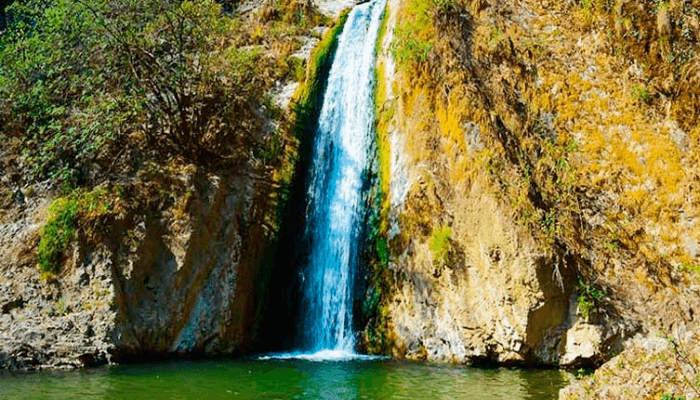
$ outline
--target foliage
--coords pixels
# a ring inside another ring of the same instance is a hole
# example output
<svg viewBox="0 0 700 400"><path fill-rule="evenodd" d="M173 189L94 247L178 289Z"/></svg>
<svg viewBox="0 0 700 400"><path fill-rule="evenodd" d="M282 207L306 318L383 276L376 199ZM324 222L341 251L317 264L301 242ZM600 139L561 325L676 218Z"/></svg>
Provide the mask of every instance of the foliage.
<svg viewBox="0 0 700 400"><path fill-rule="evenodd" d="M336 48L339 34L341 33L350 11L345 11L340 16L334 27L328 31L312 53L308 62L305 81L299 88L293 97L295 113L297 117L296 125L303 129L305 120L310 117L318 105L318 97L323 84L322 74L329 66Z"/></svg>
<svg viewBox="0 0 700 400"><path fill-rule="evenodd" d="M450 242L452 234L452 231L450 227L444 226L433 230L430 243L430 249L433 255L433 263L437 265L443 265L447 262L450 249Z"/></svg>
<svg viewBox="0 0 700 400"><path fill-rule="evenodd" d="M370 237L371 248L369 252L370 284L363 303L363 314L367 320L364 326L363 344L369 353L380 354L389 354L396 338L390 326L389 305L394 288L395 277L389 268L391 253L387 240L388 232L388 220L390 200L389 188L390 184L390 149L387 136L388 113L385 105L387 91L384 78L384 64L380 61L375 70L374 103L376 141L376 160L373 171L373 204L370 225L372 231ZM382 18L377 38L377 49L381 48L381 44L387 29L387 18ZM389 9L385 9L385 16Z"/></svg>
<svg viewBox="0 0 700 400"><path fill-rule="evenodd" d="M370 266L370 284L362 304L362 316L366 321L364 328L364 345L369 353L377 354L381 353L388 354L395 338L390 328L389 313L387 305L391 297L394 276L390 272L389 267L390 253L386 239L386 223L382 221L386 220L386 211L380 207L374 207L370 224L372 231L370 235L369 242L374 244L369 252ZM377 197L381 199L382 194L378 185L375 189ZM376 203L381 205L381 200Z"/></svg>
<svg viewBox="0 0 700 400"><path fill-rule="evenodd" d="M691 272L695 274L700 274L700 265L695 264L691 263L682 263L678 268L679 272L682 272L687 273Z"/></svg>
<svg viewBox="0 0 700 400"><path fill-rule="evenodd" d="M14 16L15 21L0 37L0 98L5 99L0 105L0 131L4 131L6 135L25 137L33 146L28 146L29 156L39 174L51 172L51 176L65 180L74 180L77 171L72 165L91 162L97 149L112 137L110 113L119 107L117 103L109 105L109 101L95 96L106 83L107 78L104 70L91 68L99 54L93 51L97 46L100 35L99 28L91 19L89 12L85 7L65 1L58 1L49 6L46 2L32 1L16 2L9 9ZM87 117L97 112L94 119Z"/></svg>
<svg viewBox="0 0 700 400"><path fill-rule="evenodd" d="M648 89L645 87L639 85L635 85L632 89L632 98L637 101L640 101L645 103L649 103L651 100L651 95Z"/></svg>
<svg viewBox="0 0 700 400"><path fill-rule="evenodd" d="M426 61L432 46L432 41L430 38L432 34L432 9L437 6L441 7L444 5L430 1L411 1L409 5L401 11L404 16L401 21L397 26L394 33L394 39L391 45L391 50L399 65L404 68L412 62L422 63Z"/></svg>
<svg viewBox="0 0 700 400"><path fill-rule="evenodd" d="M265 114L273 112L264 93L275 81L299 70L299 64L285 61L301 44L293 35L303 34L324 19L304 2L276 2L268 15L245 25L241 19L223 14L219 5L211 0L144 0L54 1L28 0L15 3L8 8L13 20L0 38L0 133L23 140L23 152L33 169L37 179L50 178L73 187L100 179L93 174L96 169L105 170L113 168L116 155L126 158L133 154L155 159L175 157L202 166L239 165L266 154L265 165L275 166L282 159L280 149L286 140L277 133L263 130ZM273 43L273 50L265 54L252 44L258 39L253 30Z"/></svg>
<svg viewBox="0 0 700 400"><path fill-rule="evenodd" d="M583 318L586 319L589 317L590 313L596 305L598 301L604 297L604 293L600 290L581 280L579 282L578 289L579 293L578 298L578 308Z"/></svg>
<svg viewBox="0 0 700 400"><path fill-rule="evenodd" d="M61 297L58 301L56 305L55 311L58 316L63 316L67 314L68 312L68 307L66 303L66 299L65 297Z"/></svg>
<svg viewBox="0 0 700 400"><path fill-rule="evenodd" d="M362 309L363 315L376 315L379 311L380 304L380 300L381 300L379 291L374 287L370 287L363 301L362 305Z"/></svg>
<svg viewBox="0 0 700 400"><path fill-rule="evenodd" d="M685 396L683 395L678 395L678 396L667 393L665 393L661 395L660 400L685 400Z"/></svg>
<svg viewBox="0 0 700 400"><path fill-rule="evenodd" d="M579 369L575 371L574 376L577 380L580 380L590 376L592 376L595 371L594 369L588 368L579 368Z"/></svg>
<svg viewBox="0 0 700 400"><path fill-rule="evenodd" d="M60 263L63 252L74 238L76 221L79 210L77 201L65 198L61 198L54 201L49 209L50 216L46 224L41 231L41 241L40 241L37 254L39 267L42 272L57 272L60 267Z"/></svg>
<svg viewBox="0 0 700 400"><path fill-rule="evenodd" d="M54 200L48 208L49 217L46 224L42 229L40 234L41 238L38 248L37 257L39 267L42 273L58 273L64 252L75 238L78 220L81 216L86 217L92 217L110 212L106 198L107 194L106 190L99 188L89 192L78 190L67 196Z"/></svg>
<svg viewBox="0 0 700 400"><path fill-rule="evenodd" d="M37 259L46 278L56 277L64 253L77 231L90 230L90 219L105 211L91 203L91 188L108 181L132 182L133 207L122 200L120 212L135 212L146 208L163 210L174 205L168 179L149 181L151 165L162 166L168 159L173 167L163 171L168 175L188 164L199 170L240 171L256 177L261 184L260 202L266 226L274 226L274 208L286 199L277 193L288 178L296 146L290 132L275 126L286 126L286 117L267 94L275 83L294 75L301 79L304 62L289 57L303 45L298 36L311 35L311 29L328 21L308 1L268 2L260 12L232 16L231 11L236 2L223 2L228 14L214 0L137 0L55 1L28 0L14 2L7 11L12 17L7 29L0 33L0 139L12 141L14 154L21 157L18 174L26 183L45 179L52 188L63 188L64 196L56 200L49 211L49 221L43 230ZM186 201L182 201L173 212L183 212ZM28 169L34 172L32 177L25 176Z"/></svg>
<svg viewBox="0 0 700 400"><path fill-rule="evenodd" d="M385 75L386 67L383 61L379 61L375 69L374 107L375 121L376 121L375 128L376 137L375 142L377 146L377 160L379 164L379 183L381 192L384 193L384 200L381 206L383 213L388 213L390 205L390 198L389 193L391 176L391 149L388 136L388 126L394 114L394 104L388 104L386 82ZM381 42L386 32L388 22L388 18L382 18L377 38L377 49L381 48ZM381 230L386 231L388 226L382 226ZM386 225L387 222L385 218L382 223ZM389 11L385 10L385 14Z"/></svg>

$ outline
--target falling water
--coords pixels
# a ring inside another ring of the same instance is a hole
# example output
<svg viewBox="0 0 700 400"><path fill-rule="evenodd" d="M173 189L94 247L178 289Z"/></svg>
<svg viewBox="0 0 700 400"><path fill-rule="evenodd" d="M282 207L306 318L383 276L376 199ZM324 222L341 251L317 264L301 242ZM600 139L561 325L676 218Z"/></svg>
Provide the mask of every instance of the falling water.
<svg viewBox="0 0 700 400"><path fill-rule="evenodd" d="M373 102L375 47L385 0L375 0L355 7L349 15L343 31L339 37L337 51L330 70L314 143L312 168L310 174L308 220L306 230L312 239L308 266L304 269L302 310L301 345L303 351L312 353L327 351L353 353L355 344L352 323L353 276L357 261L358 245L364 213L363 191L366 173L370 163L371 148L373 141Z"/></svg>

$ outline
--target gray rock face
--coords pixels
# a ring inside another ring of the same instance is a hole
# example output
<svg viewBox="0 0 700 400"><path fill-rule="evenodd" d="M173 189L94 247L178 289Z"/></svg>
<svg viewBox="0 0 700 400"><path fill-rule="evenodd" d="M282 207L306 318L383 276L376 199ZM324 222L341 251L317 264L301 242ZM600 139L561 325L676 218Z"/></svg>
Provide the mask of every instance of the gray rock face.
<svg viewBox="0 0 700 400"><path fill-rule="evenodd" d="M0 368L15 370L32 370L46 368L70 368L94 365L109 362L110 345L105 339L115 315L110 305L111 284L103 264L92 263L89 271L78 268L66 275L61 283L48 281L41 278L34 261L34 252L47 200L40 196L38 198L19 203L0 219Z"/></svg>
<svg viewBox="0 0 700 400"><path fill-rule="evenodd" d="M602 346L602 333L594 338L584 335L584 328L578 328L582 334L573 339L566 339L575 319L575 304L576 296L573 292L570 277L565 277L564 288L558 287L551 273L552 261L544 258L527 259L521 246L519 258L506 247L501 247L501 259L495 261L487 257L479 260L465 253L466 266L450 265L438 276L420 271L428 265L432 269L432 264L424 255L424 250L414 248L412 258L404 257L393 267L397 274L408 275L401 283L402 289L394 295L390 313L398 344L397 355L440 362L517 364L532 363L567 366L591 363L599 356L598 348ZM572 302L574 315L569 314Z"/></svg>
<svg viewBox="0 0 700 400"><path fill-rule="evenodd" d="M97 243L85 240L78 234L55 281L42 278L35 264L34 254L48 201L42 197L0 219L0 369L21 370L37 370L49 368L73 368L152 356L219 354L246 351L253 346L255 338L253 332L261 296L255 293L257 270L269 240L262 221L265 200L257 197L257 186L251 178L211 176L202 178L182 177L183 183L191 193L191 199L184 215L174 215L170 209L134 217L134 224L114 222L109 233Z"/></svg>

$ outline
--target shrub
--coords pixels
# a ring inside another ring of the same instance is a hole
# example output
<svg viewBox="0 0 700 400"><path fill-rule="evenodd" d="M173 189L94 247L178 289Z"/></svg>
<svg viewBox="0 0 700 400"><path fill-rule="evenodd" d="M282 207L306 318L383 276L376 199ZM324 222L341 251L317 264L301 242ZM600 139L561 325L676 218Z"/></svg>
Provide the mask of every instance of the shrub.
<svg viewBox="0 0 700 400"><path fill-rule="evenodd" d="M75 225L79 210L78 203L75 199L65 198L61 198L54 201L49 208L49 212L50 216L47 223L41 231L41 238L38 249L38 261L39 267L42 272L58 272L62 255L64 251L73 239L76 231Z"/></svg>
<svg viewBox="0 0 700 400"><path fill-rule="evenodd" d="M632 98L636 101L647 103L649 103L652 99L651 95L649 91L646 87L638 85L636 85L632 87Z"/></svg>
<svg viewBox="0 0 700 400"><path fill-rule="evenodd" d="M664 393L660 398L660 400L685 400L685 396L683 395L678 395L678 396L667 393Z"/></svg>
<svg viewBox="0 0 700 400"><path fill-rule="evenodd" d="M401 13L404 13L404 17L396 28L394 34L394 39L391 45L391 50L399 65L404 67L412 62L425 62L432 46L431 35L432 37L432 18L431 11L433 7L442 5L427 1L414 1Z"/></svg>
<svg viewBox="0 0 700 400"><path fill-rule="evenodd" d="M590 313L595 306L598 300L603 299L604 293L600 290L595 288L582 280L580 280L578 288L579 292L578 303L578 307L582 317L585 319L589 318Z"/></svg>
<svg viewBox="0 0 700 400"><path fill-rule="evenodd" d="M450 241L452 234L451 228L447 227L442 227L434 230L433 231L429 247L433 254L433 262L437 265L444 265L447 261L450 248Z"/></svg>
<svg viewBox="0 0 700 400"><path fill-rule="evenodd" d="M306 78L304 82L297 91L294 96L296 112L301 119L297 122L302 122L303 118L307 117L309 112L316 107L317 96L319 95L321 82L321 75L325 68L329 66L336 48L338 37L341 33L348 16L349 12L347 11L341 14L335 26L327 32L311 54L307 63Z"/></svg>
<svg viewBox="0 0 700 400"><path fill-rule="evenodd" d="M260 154L259 148L269 146L271 136L263 128L265 115L260 115L265 91L275 82L301 66L282 63L281 71L275 57L287 57L276 52L273 57L266 57L249 43L255 24L243 25L239 19L222 14L220 5L211 0L178 1L174 0L56 1L27 0L10 5L12 23L0 35L0 133L22 139L25 154L35 172L34 178L50 178L74 186L85 186L97 163L103 171L113 167L115 153L127 157L133 153L159 159L177 157L198 165L239 165ZM297 2L276 12L277 18L258 27L263 35L290 53L298 43L292 36L274 37L271 33L275 24L288 26L294 35L300 34L302 27L320 21L313 9L305 9Z"/></svg>
<svg viewBox="0 0 700 400"><path fill-rule="evenodd" d="M48 208L49 217L47 223L42 229L40 235L40 241L37 253L38 264L42 273L58 273L60 265L64 252L75 237L78 220L81 215L87 217L104 214L109 211L109 206L106 200L107 192L102 187L89 192L78 190L65 197L54 200Z"/></svg>

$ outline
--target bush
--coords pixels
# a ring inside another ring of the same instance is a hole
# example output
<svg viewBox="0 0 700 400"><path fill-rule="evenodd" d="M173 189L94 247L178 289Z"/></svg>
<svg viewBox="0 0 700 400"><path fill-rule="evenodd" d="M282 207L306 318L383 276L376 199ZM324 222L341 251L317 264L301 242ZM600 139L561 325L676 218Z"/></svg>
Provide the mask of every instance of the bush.
<svg viewBox="0 0 700 400"><path fill-rule="evenodd" d="M430 243L430 249L433 254L433 263L442 266L447 262L450 248L450 241L452 234L452 230L448 227L441 227L433 231Z"/></svg>
<svg viewBox="0 0 700 400"><path fill-rule="evenodd" d="M412 62L425 62L427 58L432 45L431 37L433 28L431 11L435 7L442 7L442 4L438 4L428 1L413 1L403 12L405 16L400 24L396 27L394 39L391 45L391 50L399 65L404 67Z"/></svg>
<svg viewBox="0 0 700 400"><path fill-rule="evenodd" d="M107 77L103 71L92 70L93 63L103 52L96 52L100 36L98 27L85 7L62 0L50 4L39 1L15 2L9 9L14 21L0 37L0 96L3 100L0 109L0 131L26 139L29 143L26 149L30 160L34 165L36 173L43 175L50 172L52 176L77 174L65 173L66 169L74 170L73 166L91 162L95 152L111 134L109 113L118 107L107 107L100 99Z"/></svg>
<svg viewBox="0 0 700 400"><path fill-rule="evenodd" d="M42 272L48 272L57 273L60 267L60 263L63 253L75 236L76 226L76 222L79 211L78 203L75 199L65 198L61 198L54 201L49 208L49 212L50 216L47 223L43 228L41 232L41 238L38 249L38 261L39 267Z"/></svg>
<svg viewBox="0 0 700 400"><path fill-rule="evenodd" d="M635 101L647 103L651 102L652 97L649 91L646 87L638 85L636 85L632 87L632 97Z"/></svg>
<svg viewBox="0 0 700 400"><path fill-rule="evenodd" d="M348 16L349 12L347 11L341 14L338 21L335 26L326 33L324 37L316 47L310 56L307 64L306 75L306 79L294 95L295 109L300 122L307 117L310 112L317 107L317 102L322 83L322 72L329 67L337 45L338 37L342 31Z"/></svg>
<svg viewBox="0 0 700 400"><path fill-rule="evenodd" d="M583 318L587 319L598 301L603 298L604 294L601 290L595 288L589 284L581 280L580 279L578 288L579 292L578 303L578 308Z"/></svg>
<svg viewBox="0 0 700 400"><path fill-rule="evenodd" d="M90 192L76 191L67 196L54 200L48 208L49 217L47 222L41 231L37 255L39 269L44 273L57 273L60 268L61 260L65 251L76 236L76 227L80 216L91 216L104 214L110 211L106 199L107 194L106 190L99 188Z"/></svg>
<svg viewBox="0 0 700 400"><path fill-rule="evenodd" d="M49 178L75 186L84 184L97 164L104 170L112 168L115 154L129 154L126 150L157 159L179 157L198 165L240 165L261 152L257 149L270 145L270 135L263 128L265 116L261 111L265 90L286 71L277 72L276 62L245 43L248 28L239 20L222 14L220 5L210 0L175 1L123 0L86 2L29 0L14 3L8 10L14 18L5 32L0 33L0 132L23 140L24 152L35 172L35 178ZM297 23L305 11L297 8L280 11L279 20L270 24ZM291 47L295 40L279 38Z"/></svg>

